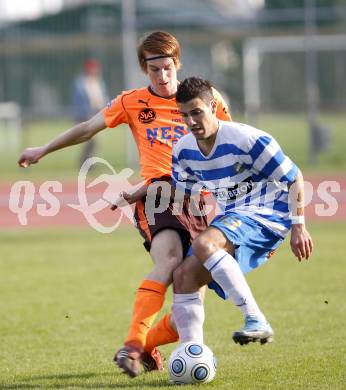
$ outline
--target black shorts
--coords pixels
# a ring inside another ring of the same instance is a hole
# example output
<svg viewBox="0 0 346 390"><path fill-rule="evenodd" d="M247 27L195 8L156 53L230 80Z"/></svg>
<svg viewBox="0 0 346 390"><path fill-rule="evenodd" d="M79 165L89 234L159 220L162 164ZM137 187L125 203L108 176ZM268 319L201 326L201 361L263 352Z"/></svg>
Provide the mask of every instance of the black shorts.
<svg viewBox="0 0 346 390"><path fill-rule="evenodd" d="M174 191L172 186L172 194L169 199L168 206L164 211L153 214L154 218L154 224L152 218L152 214L150 217L146 215L146 208L147 196L136 202L135 213L134 215L136 226L144 239L144 247L150 252L152 238L159 232L165 229L171 229L177 231L181 239L184 258L193 240L203 231L208 227L206 216L193 215L199 210L202 214L205 204L203 196L202 195L198 203L194 200L186 198L181 201L180 208L181 212L176 214L176 210L173 214L173 204L175 200L173 195ZM159 206L161 199L161 195L159 190L155 197L155 206ZM171 184L171 180L168 176L162 178L153 180L153 182L164 181Z"/></svg>

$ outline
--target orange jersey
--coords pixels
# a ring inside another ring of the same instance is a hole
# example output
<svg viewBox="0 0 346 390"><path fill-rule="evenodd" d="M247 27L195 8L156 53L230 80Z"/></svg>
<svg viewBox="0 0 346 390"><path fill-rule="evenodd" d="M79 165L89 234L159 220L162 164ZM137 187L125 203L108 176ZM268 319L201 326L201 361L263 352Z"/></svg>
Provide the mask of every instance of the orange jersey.
<svg viewBox="0 0 346 390"><path fill-rule="evenodd" d="M141 175L146 181L163 176L171 176L172 162L172 149L174 144L184 135L189 131L180 115L175 98L165 98L154 95L147 87L139 89L126 91L119 95L112 101L107 106L103 111L106 125L110 128L113 128L120 124L125 123L130 127L138 148L141 171ZM213 91L215 99L217 102L217 117L222 120L232 120L227 106L219 92L214 89Z"/></svg>

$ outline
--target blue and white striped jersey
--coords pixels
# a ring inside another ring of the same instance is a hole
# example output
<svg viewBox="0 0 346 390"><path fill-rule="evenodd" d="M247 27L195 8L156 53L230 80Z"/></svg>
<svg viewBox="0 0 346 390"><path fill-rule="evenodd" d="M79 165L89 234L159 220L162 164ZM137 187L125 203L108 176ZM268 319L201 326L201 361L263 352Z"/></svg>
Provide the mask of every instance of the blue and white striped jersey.
<svg viewBox="0 0 346 390"><path fill-rule="evenodd" d="M220 121L217 135L214 146L209 155L204 155L199 149L196 138L190 133L181 138L173 149L173 170L172 175L174 184L177 188L189 194L198 192L204 189L212 193L216 197L218 205L223 213L234 212L251 217L281 237L286 235L291 225L288 206L288 184L294 183L298 170L297 166L285 155L276 141L267 133L247 125L235 122L226 122Z"/></svg>

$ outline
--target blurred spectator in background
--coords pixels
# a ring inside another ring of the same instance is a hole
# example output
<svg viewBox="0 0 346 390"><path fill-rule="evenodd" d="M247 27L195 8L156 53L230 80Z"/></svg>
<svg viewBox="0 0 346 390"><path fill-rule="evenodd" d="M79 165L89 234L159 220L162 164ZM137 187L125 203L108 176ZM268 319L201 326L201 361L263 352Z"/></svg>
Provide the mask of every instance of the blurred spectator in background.
<svg viewBox="0 0 346 390"><path fill-rule="evenodd" d="M90 58L84 61L82 73L75 78L72 89L72 106L74 121L77 123L83 122L89 119L104 107L108 100L105 83L102 77L102 69L101 64L97 59ZM92 137L83 147L79 163L81 167L86 159L94 155L96 147L96 139Z"/></svg>

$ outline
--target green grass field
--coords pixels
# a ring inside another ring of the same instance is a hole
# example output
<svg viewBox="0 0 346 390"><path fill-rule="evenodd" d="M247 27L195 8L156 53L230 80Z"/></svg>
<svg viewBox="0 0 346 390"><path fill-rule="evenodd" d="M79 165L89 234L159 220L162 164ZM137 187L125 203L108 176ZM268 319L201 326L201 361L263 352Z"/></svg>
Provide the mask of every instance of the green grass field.
<svg viewBox="0 0 346 390"><path fill-rule="evenodd" d="M331 129L332 139L330 149L319 156L317 165L311 167L308 162L309 142L309 132L304 115L300 114L295 115L281 114L274 115L262 115L259 119L257 126L271 133L278 141L284 150L300 167L304 173L315 173L346 172L346 156L344 151L346 144L346 138L345 125L346 119L345 115L324 115L320 120ZM39 164L24 171L17 167L17 161L20 150L3 150L0 155L1 173L1 180L17 180L25 178L32 180L58 180L75 179L78 172L78 162L81 146L78 145L47 156ZM128 131L126 127L120 127L115 129L109 129L97 135L98 145L96 155L105 159L118 171L128 166L126 155L127 145L126 135ZM54 121L32 122L25 125L21 148L42 145L61 132L71 126L71 121ZM234 120L243 121L242 117L235 117ZM133 155L137 154L134 148Z"/></svg>
<svg viewBox="0 0 346 390"><path fill-rule="evenodd" d="M0 283L1 309L0 333L1 337L0 360L0 389L162 389L170 387L167 382L167 372L146 374L130 380L113 367L111 360L113 353L122 343L127 331L135 289L150 265L150 258L144 251L137 233L132 226L117 231L111 235L100 234L90 229L70 230L37 230L1 232ZM242 325L241 315L231 303L220 300L212 293L207 293L206 308L205 341L215 352L219 364L216 378L211 384L203 385L205 389L291 390L344 389L346 381L345 374L346 337L345 324L345 247L346 225L341 223L314 225L310 227L315 241L315 252L311 261L300 264L294 259L286 242L267 265L249 275L248 279L257 299L276 332L275 343L266 346L250 345L241 347L231 342L230 333ZM171 344L161 349L167 357L173 348ZM164 311L169 311L171 299L170 293Z"/></svg>

